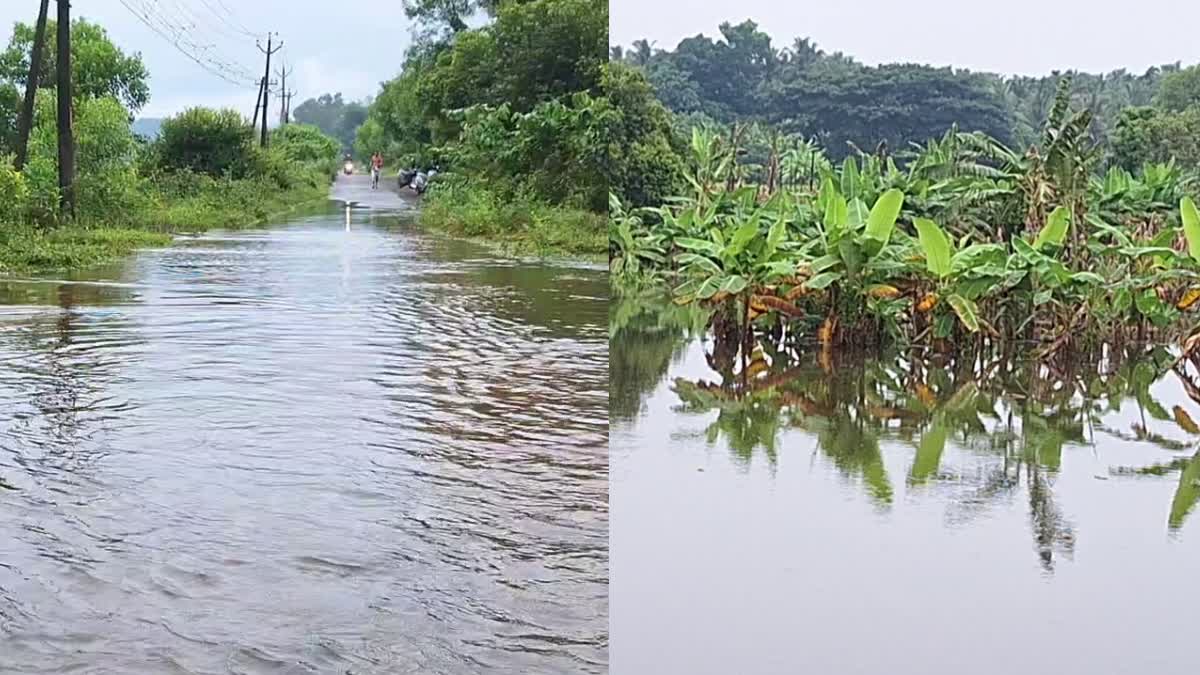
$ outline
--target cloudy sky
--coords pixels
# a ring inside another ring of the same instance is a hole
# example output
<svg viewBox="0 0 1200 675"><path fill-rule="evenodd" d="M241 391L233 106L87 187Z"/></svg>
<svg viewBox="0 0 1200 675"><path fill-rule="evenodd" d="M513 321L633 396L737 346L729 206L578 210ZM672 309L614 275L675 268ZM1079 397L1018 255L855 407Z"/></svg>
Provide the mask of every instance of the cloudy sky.
<svg viewBox="0 0 1200 675"><path fill-rule="evenodd" d="M716 37L720 22L752 19L781 46L789 46L795 37L809 37L827 52L842 51L865 63L912 62L955 66L1008 74L1045 74L1054 69L1097 72L1123 68L1136 72L1163 63L1200 61L1196 30L1200 29L1200 3L1193 0L1138 0L1129 4L1108 0L924 0L790 1L772 0L610 0L612 43L625 45L643 37L656 42L658 48L673 48L681 38L701 33Z"/></svg>
<svg viewBox="0 0 1200 675"><path fill-rule="evenodd" d="M288 87L297 91L293 105L320 93L341 91L347 98L360 98L377 93L380 83L396 75L409 40L410 23L397 0L341 2L299 0L75 0L72 12L104 25L116 43L127 52L141 52L151 75L152 100L142 115L152 117L173 113L191 105L234 106L249 116L253 112L256 84L234 85L211 74L179 52L172 43L142 23L129 8L152 8L154 24L186 27L186 39L196 46L207 46L207 54L260 78L264 60L248 33L261 34L278 30L286 47L272 59L285 58L294 71ZM15 21L36 22L39 0L0 0L0 37L6 45Z"/></svg>

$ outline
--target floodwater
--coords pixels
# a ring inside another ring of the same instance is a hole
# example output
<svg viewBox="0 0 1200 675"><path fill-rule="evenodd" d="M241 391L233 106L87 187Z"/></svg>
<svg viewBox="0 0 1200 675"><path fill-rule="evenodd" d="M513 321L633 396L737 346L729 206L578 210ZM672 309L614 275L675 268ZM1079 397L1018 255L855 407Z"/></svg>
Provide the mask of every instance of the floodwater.
<svg viewBox="0 0 1200 675"><path fill-rule="evenodd" d="M1200 600L1200 507L1200 376L1194 363L1173 371L1170 353L1083 365L1057 373L1028 364L925 362L899 357L862 361L765 347L753 360L729 359L703 336L704 317L642 299L613 299L611 335L611 672L762 675L904 673L998 675L1016 673L1182 674L1196 671L1190 633Z"/></svg>
<svg viewBox="0 0 1200 675"><path fill-rule="evenodd" d="M607 272L601 267L522 263L414 229L409 204L388 191L372 192L359 179L334 186L337 197L358 202L348 217L340 204L263 229L207 234L66 280L0 281L0 673L606 673L608 644Z"/></svg>

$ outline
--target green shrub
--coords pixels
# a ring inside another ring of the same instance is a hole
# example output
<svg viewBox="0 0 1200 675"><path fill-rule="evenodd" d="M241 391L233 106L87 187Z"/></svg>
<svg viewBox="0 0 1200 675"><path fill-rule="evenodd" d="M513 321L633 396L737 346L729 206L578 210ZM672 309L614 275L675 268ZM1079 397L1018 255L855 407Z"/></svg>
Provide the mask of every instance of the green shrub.
<svg viewBox="0 0 1200 675"><path fill-rule="evenodd" d="M237 111L229 109L219 110L196 107L164 121L154 149L156 161L160 167L170 170L187 170L213 176L230 175L237 179L249 174L255 159L254 131Z"/></svg>
<svg viewBox="0 0 1200 675"><path fill-rule="evenodd" d="M273 131L270 138L270 147L279 150L289 161L311 164L326 164L332 160L336 160L341 147L337 140L325 134L316 126L305 124L287 124Z"/></svg>
<svg viewBox="0 0 1200 675"><path fill-rule="evenodd" d="M29 205L30 191L23 175L11 169L11 156L0 156L0 222L12 223L22 219Z"/></svg>
<svg viewBox="0 0 1200 675"><path fill-rule="evenodd" d="M423 225L461 235L485 240L520 252L547 253L564 253L603 256L607 250L607 215L581 209L552 205L526 191L502 195L478 182L470 182L463 177L443 173L427 194L421 209L420 218Z"/></svg>

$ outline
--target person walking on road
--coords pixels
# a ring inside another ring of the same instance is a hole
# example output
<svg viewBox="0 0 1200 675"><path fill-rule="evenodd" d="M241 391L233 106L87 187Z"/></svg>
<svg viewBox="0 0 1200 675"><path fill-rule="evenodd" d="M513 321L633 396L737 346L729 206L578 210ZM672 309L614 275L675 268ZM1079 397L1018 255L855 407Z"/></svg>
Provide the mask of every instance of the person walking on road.
<svg viewBox="0 0 1200 675"><path fill-rule="evenodd" d="M372 189L377 189L383 165L383 159L380 152L376 151L372 157L371 164Z"/></svg>

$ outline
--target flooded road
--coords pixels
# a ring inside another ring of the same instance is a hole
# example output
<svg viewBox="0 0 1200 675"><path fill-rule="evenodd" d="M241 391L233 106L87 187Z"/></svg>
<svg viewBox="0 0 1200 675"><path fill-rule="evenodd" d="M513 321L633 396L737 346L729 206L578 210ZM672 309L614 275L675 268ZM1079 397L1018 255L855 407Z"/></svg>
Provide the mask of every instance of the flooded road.
<svg viewBox="0 0 1200 675"><path fill-rule="evenodd" d="M335 197L358 203L348 219L340 205L259 230L211 233L64 281L0 281L0 673L599 673L607 671L607 274L602 268L532 264L503 259L472 245L422 234L408 223L409 205L389 192L372 193L361 179L335 186Z"/></svg>
<svg viewBox="0 0 1200 675"><path fill-rule="evenodd" d="M1152 353L1135 360L1081 365L1060 373L1041 371L1035 364L918 362L905 355L864 361L777 350L767 343L748 365L723 360L711 339L701 340L705 318L675 306L614 299L611 329L611 672L766 675L907 673L1003 675L1013 673L1183 674L1195 671L1188 637L1200 593L1195 577L1200 560L1200 372L1193 363L1175 372L1170 354Z"/></svg>

